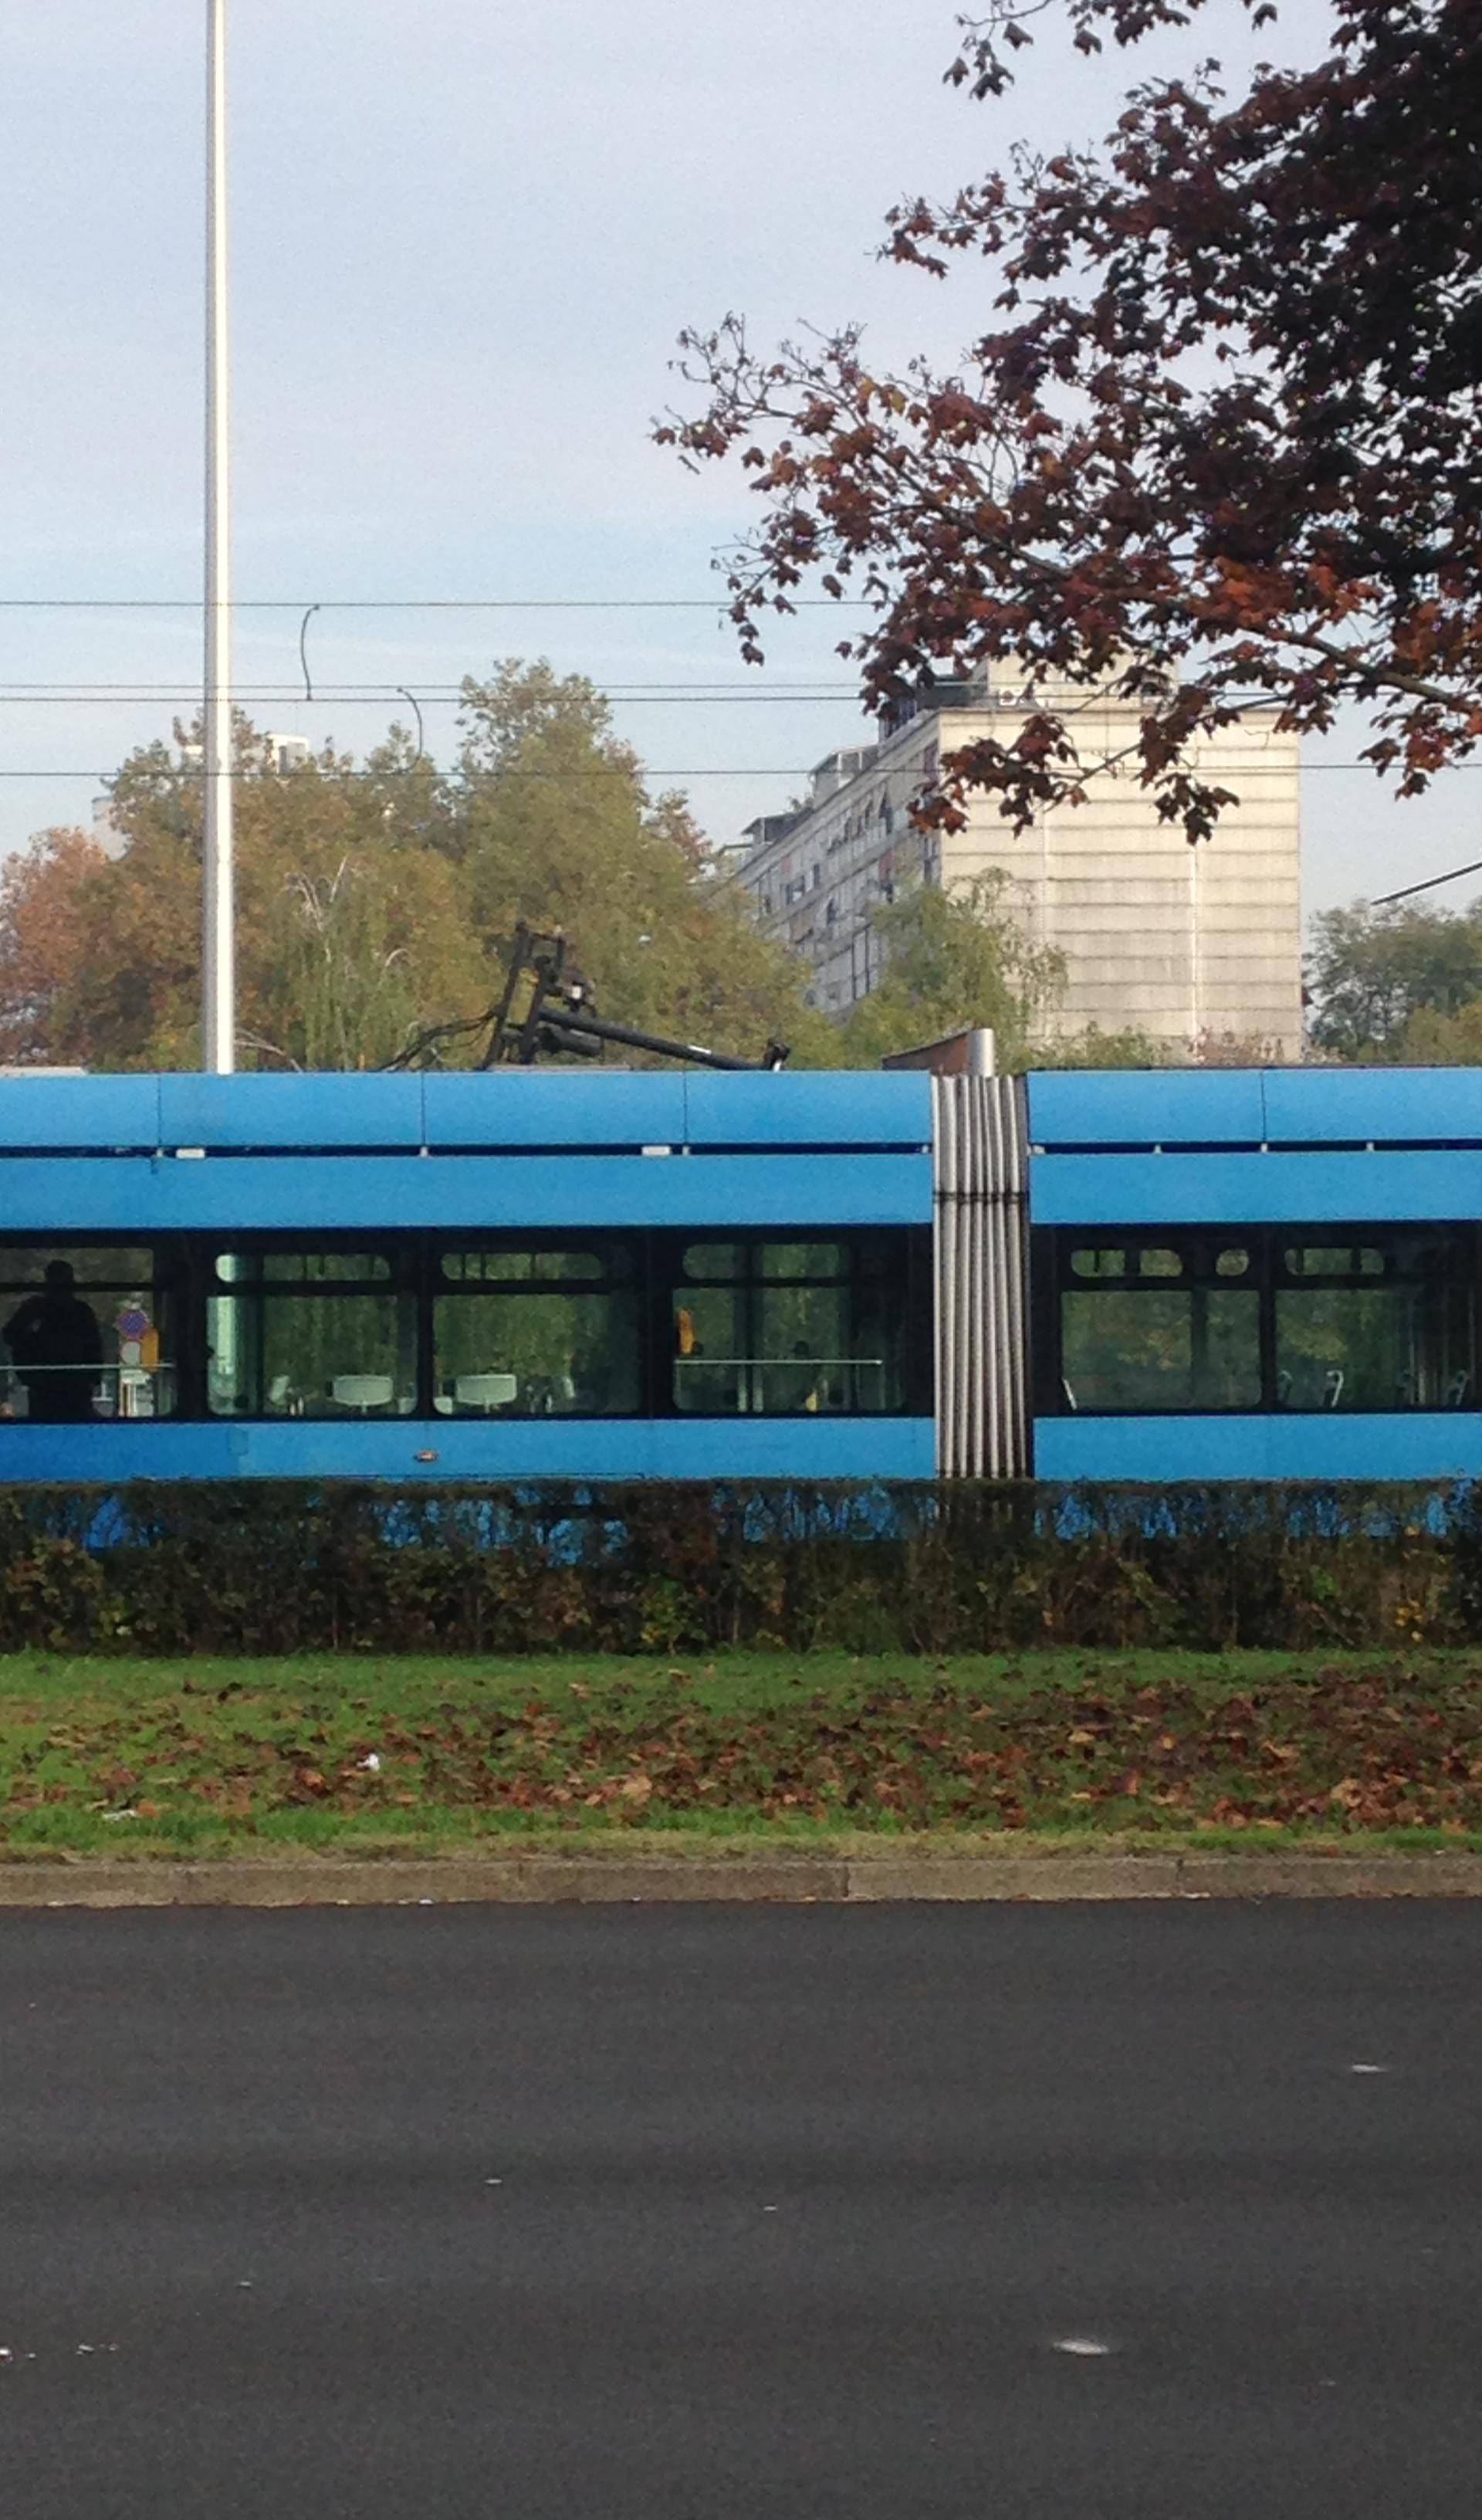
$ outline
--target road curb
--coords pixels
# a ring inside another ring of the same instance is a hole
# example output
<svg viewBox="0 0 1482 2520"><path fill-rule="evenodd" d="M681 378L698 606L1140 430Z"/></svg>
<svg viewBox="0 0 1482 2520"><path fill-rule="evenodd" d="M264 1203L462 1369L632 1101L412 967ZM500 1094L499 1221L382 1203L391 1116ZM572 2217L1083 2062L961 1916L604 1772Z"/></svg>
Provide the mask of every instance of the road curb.
<svg viewBox="0 0 1482 2520"><path fill-rule="evenodd" d="M1482 1856L1444 1853L1377 1855L1228 1854L950 1855L893 1853L845 1859L780 1852L720 1858L662 1854L564 1856L541 1853L417 1860L326 1857L281 1861L234 1857L194 1864L158 1860L59 1859L0 1865L0 1908L279 1908L428 1904L860 1904L1317 1898L1482 1898Z"/></svg>

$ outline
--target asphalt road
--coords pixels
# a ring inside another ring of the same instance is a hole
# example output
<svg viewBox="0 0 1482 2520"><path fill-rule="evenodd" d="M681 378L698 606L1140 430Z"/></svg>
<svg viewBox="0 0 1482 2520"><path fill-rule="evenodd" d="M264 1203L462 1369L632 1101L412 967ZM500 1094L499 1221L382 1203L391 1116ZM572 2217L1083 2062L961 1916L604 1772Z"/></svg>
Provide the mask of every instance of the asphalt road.
<svg viewBox="0 0 1482 2520"><path fill-rule="evenodd" d="M820 1910L520 1909L0 1915L0 2510L14 2520L1433 2520L1482 2509L1482 1910L1397 1905Z"/></svg>

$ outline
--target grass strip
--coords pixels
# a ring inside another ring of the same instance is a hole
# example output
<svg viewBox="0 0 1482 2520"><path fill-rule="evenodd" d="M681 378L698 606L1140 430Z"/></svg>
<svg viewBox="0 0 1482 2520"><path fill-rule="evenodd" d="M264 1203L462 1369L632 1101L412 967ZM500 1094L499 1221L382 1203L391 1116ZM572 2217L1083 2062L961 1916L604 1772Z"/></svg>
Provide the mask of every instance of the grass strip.
<svg viewBox="0 0 1482 2520"><path fill-rule="evenodd" d="M0 1860L65 1854L451 1853L511 1841L567 1848L629 1844L754 1851L763 1840L844 1854L895 1840L961 1850L1293 1846L1482 1848L1482 1652L1414 1648L1397 1655L1057 1651L947 1660L739 1654L693 1662L585 1657L508 1661L357 1656L169 1661L27 1655L0 1658Z"/></svg>

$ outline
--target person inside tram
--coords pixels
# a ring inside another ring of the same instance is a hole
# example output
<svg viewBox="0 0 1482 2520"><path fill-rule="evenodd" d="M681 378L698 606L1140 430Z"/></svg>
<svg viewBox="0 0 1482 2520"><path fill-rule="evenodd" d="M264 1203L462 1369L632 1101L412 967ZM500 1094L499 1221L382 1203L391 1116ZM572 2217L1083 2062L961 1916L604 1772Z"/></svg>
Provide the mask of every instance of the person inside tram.
<svg viewBox="0 0 1482 2520"><path fill-rule="evenodd" d="M27 1416L33 1420L58 1423L86 1421L94 1417L93 1395L103 1359L103 1337L92 1308L75 1292L72 1266L59 1259L46 1264L44 1288L26 1297L7 1321L2 1335L27 1399Z"/></svg>
<svg viewBox="0 0 1482 2520"><path fill-rule="evenodd" d="M796 1369L792 1377L796 1395L788 1404L811 1414L818 1413L824 1401L817 1362L806 1340L798 1340L793 1344L792 1357Z"/></svg>

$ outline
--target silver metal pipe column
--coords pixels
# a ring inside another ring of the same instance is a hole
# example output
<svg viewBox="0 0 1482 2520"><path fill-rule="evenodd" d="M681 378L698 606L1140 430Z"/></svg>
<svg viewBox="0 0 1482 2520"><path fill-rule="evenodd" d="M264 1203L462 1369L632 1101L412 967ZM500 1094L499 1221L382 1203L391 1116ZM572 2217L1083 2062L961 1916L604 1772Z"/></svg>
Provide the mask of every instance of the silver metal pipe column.
<svg viewBox="0 0 1482 2520"><path fill-rule="evenodd" d="M1029 1302L1027 1256L1027 1122L1023 1080L971 1074L933 1077L935 1189L937 1469L942 1477L1022 1478L1031 1471L1028 1369Z"/></svg>

